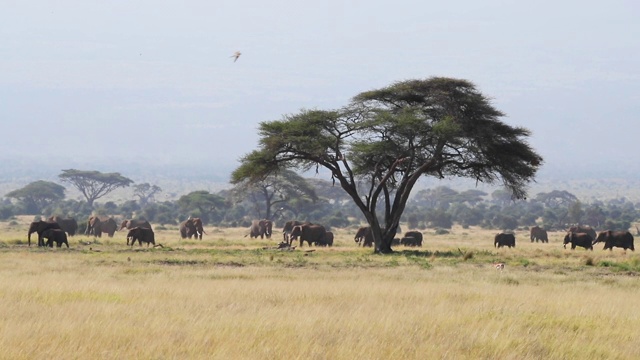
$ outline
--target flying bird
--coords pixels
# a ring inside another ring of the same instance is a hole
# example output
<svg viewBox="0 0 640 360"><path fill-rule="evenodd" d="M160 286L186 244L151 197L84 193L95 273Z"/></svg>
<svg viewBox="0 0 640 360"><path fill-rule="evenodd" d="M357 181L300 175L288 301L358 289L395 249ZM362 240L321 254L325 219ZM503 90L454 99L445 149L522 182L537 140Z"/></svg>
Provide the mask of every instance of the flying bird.
<svg viewBox="0 0 640 360"><path fill-rule="evenodd" d="M234 62L236 62L240 56L241 54L241 52L240 51L236 51L231 57L235 58L234 59Z"/></svg>

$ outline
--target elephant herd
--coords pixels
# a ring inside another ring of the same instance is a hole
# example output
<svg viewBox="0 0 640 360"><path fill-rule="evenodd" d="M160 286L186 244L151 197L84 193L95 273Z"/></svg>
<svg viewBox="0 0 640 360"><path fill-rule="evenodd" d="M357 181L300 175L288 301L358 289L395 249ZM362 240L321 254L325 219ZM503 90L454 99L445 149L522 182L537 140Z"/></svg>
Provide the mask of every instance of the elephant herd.
<svg viewBox="0 0 640 360"><path fill-rule="evenodd" d="M127 237L127 244L132 246L136 243L156 246L155 237L151 224L147 221L131 219L122 221L119 228L113 218L109 217L91 216L87 221L85 234L100 238L104 233L113 238L115 231L128 230ZM604 250L617 247L634 251L634 237L630 232L608 230L597 233L594 229L588 226L574 226L569 228L563 240L564 249L569 243L573 251L577 246L593 251L593 246L598 243L604 243ZM61 247L64 243L69 248L68 236L73 236L77 233L78 225L75 219L53 216L44 221L35 221L31 223L28 232L28 245L31 246L31 235L36 232L38 236L38 246ZM334 240L334 234L322 225L292 220L286 222L283 228L283 243L290 247L294 241L299 241L301 248L306 241L309 246L333 246ZM190 238L202 239L202 235L206 234L201 218L190 218L180 223L179 230L182 239ZM271 239L273 228L273 222L267 219L253 220L247 235L252 238ZM421 247L423 242L423 234L418 231L407 231L402 238L395 238L391 244L415 247ZM358 246L370 247L374 245L373 235L369 226L358 228L354 239ZM494 247L516 247L515 235L511 233L499 233L494 236ZM530 229L530 241L549 243L547 231L541 227L535 226Z"/></svg>
<svg viewBox="0 0 640 360"><path fill-rule="evenodd" d="M627 249L634 251L634 236L628 231L616 231L608 230L597 233L591 226L571 226L568 230L563 240L564 249L569 243L573 251L576 247L582 247L588 250L593 250L593 246L598 243L604 243L604 250L611 250L615 247L623 248L626 252ZM494 238L494 246L498 248L505 246L510 247L515 247L515 235L508 233L499 233ZM530 228L530 238L531 242L539 242L548 243L548 234L545 230L537 226Z"/></svg>

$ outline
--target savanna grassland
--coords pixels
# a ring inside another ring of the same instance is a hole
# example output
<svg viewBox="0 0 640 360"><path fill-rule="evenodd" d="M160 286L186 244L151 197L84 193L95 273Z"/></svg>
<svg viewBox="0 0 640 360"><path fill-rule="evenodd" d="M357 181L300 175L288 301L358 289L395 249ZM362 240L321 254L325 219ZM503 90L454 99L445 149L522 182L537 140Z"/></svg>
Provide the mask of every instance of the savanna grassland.
<svg viewBox="0 0 640 360"><path fill-rule="evenodd" d="M156 229L156 238L163 248L126 247L124 232L97 240L84 236L70 237L71 249L26 247L27 218L14 223L0 222L0 359L451 359L639 359L640 318L637 303L640 293L640 255L622 250L602 251L601 244L592 252L579 248L574 251L562 249L562 233L550 233L550 244L530 243L524 231L517 232L517 248L494 249L492 240L495 231L454 228L450 234L437 236L426 230L423 248L397 248L393 255L373 255L371 249L358 248L353 241L354 229L335 229L337 246L326 248L299 247L292 251L268 250L280 240L278 232L270 241L245 238L246 229L207 228L204 240L179 240L177 228ZM491 264L504 261L505 269L499 272Z"/></svg>

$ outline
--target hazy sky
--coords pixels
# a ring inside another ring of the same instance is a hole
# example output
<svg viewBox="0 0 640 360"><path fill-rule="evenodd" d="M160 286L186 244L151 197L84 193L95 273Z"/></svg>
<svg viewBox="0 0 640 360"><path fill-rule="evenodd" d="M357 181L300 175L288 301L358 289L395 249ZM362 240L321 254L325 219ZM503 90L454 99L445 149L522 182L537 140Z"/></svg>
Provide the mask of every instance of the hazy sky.
<svg viewBox="0 0 640 360"><path fill-rule="evenodd" d="M233 167L240 156L256 148L256 125L305 108L333 109L347 104L353 95L401 80L439 76L462 78L474 82L507 116L503 121L533 130L532 144L546 159L546 171L578 164L597 168L613 164L640 170L637 159L640 149L640 1L475 1L335 1L127 1L3 0L0 22L0 157L21 155L76 159L157 158L163 162L200 163L208 167ZM236 63L231 57L235 51L243 52Z"/></svg>

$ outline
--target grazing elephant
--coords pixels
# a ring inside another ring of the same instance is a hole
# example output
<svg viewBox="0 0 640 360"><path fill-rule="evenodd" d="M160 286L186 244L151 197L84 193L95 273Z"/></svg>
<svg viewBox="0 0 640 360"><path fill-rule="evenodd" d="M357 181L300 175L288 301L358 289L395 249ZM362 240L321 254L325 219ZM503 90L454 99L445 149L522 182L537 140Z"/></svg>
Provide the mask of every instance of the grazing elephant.
<svg viewBox="0 0 640 360"><path fill-rule="evenodd" d="M126 219L128 220L123 220L123 221L118 229L118 231L125 229L131 229L135 227L140 227L152 229L151 225L147 220L137 219Z"/></svg>
<svg viewBox="0 0 640 360"><path fill-rule="evenodd" d="M374 243L373 235L369 226L364 226L366 227L360 227L357 232L354 238L355 242L359 245L361 245L361 242L363 247L372 247Z"/></svg>
<svg viewBox="0 0 640 360"><path fill-rule="evenodd" d="M571 243L571 249L574 250L578 246L582 247L586 249L593 250L592 241L591 237L586 233L578 233L568 232L564 238L563 244L565 249L567 244Z"/></svg>
<svg viewBox="0 0 640 360"><path fill-rule="evenodd" d="M253 220L251 225L249 234L251 238L256 238L259 236L262 240L266 236L268 240L271 237L273 224L271 220L263 219L261 220Z"/></svg>
<svg viewBox="0 0 640 360"><path fill-rule="evenodd" d="M596 232L591 226L585 225L581 225L583 226L573 226L569 228L568 232L579 233L586 233L591 237L593 242L596 238Z"/></svg>
<svg viewBox="0 0 640 360"><path fill-rule="evenodd" d="M179 229L182 239L188 238L191 239L194 235L196 239L202 240L202 235L206 233L203 227L202 220L199 218L190 218L180 223Z"/></svg>
<svg viewBox="0 0 640 360"><path fill-rule="evenodd" d="M304 222L296 220L291 220L286 222L283 228L283 241L289 244L292 242L290 238L291 231L293 230L293 227L300 225L306 224L310 224L308 222Z"/></svg>
<svg viewBox="0 0 640 360"><path fill-rule="evenodd" d="M45 230L52 229L61 229L60 225L56 222L36 221L31 223L28 232L28 247L31 243L31 234L35 232L38 234L38 246L45 246L42 235Z"/></svg>
<svg viewBox="0 0 640 360"><path fill-rule="evenodd" d="M411 246L417 246L421 247L422 245L423 239L423 235L421 232L417 231L408 231L404 234L404 238L405 238L409 237L414 238L413 245L408 245ZM407 246L406 243L405 246Z"/></svg>
<svg viewBox="0 0 640 360"><path fill-rule="evenodd" d="M298 225L293 228L291 234L291 238L294 242L299 236L300 240L300 247L304 246L303 245L304 241L307 241L310 247L314 243L318 244L322 244L326 243L326 235L327 231L322 225L310 224L304 224L302 225Z"/></svg>
<svg viewBox="0 0 640 360"><path fill-rule="evenodd" d="M513 234L501 233L497 233L494 239L494 246L498 248L505 246L508 246L509 248L514 247L516 246L515 241L515 235Z"/></svg>
<svg viewBox="0 0 640 360"><path fill-rule="evenodd" d="M535 226L530 229L530 238L531 242L536 242L540 241L544 243L548 243L548 235L546 230L538 226Z"/></svg>
<svg viewBox="0 0 640 360"><path fill-rule="evenodd" d="M133 246L137 240L141 246L143 242L147 243L147 248L151 244L155 246L155 238L153 230L151 228L141 227L135 227L128 230L127 236L127 244Z"/></svg>
<svg viewBox="0 0 640 360"><path fill-rule="evenodd" d="M57 247L60 248L62 244L66 244L67 248L69 248L69 245L67 235L65 231L61 229L48 229L42 232L42 238L48 240L46 245L52 248L55 241Z"/></svg>
<svg viewBox="0 0 640 360"><path fill-rule="evenodd" d="M117 228L117 224L112 217L107 217L91 216L87 222L87 227L85 233L87 235L92 235L95 237L101 237L103 233L105 233L112 238Z"/></svg>
<svg viewBox="0 0 640 360"><path fill-rule="evenodd" d="M74 236L76 233L78 228L78 224L74 217L67 218L63 218L59 216L51 216L48 220L48 221L53 222L55 222L59 224L62 230L64 230L68 235L69 236Z"/></svg>
<svg viewBox="0 0 640 360"><path fill-rule="evenodd" d="M592 243L592 246L599 242L604 242L604 246L603 250L609 249L611 251L613 247L620 247L625 250L630 249L634 252L634 237L630 232L626 231L615 231L607 230L599 233L597 237Z"/></svg>

